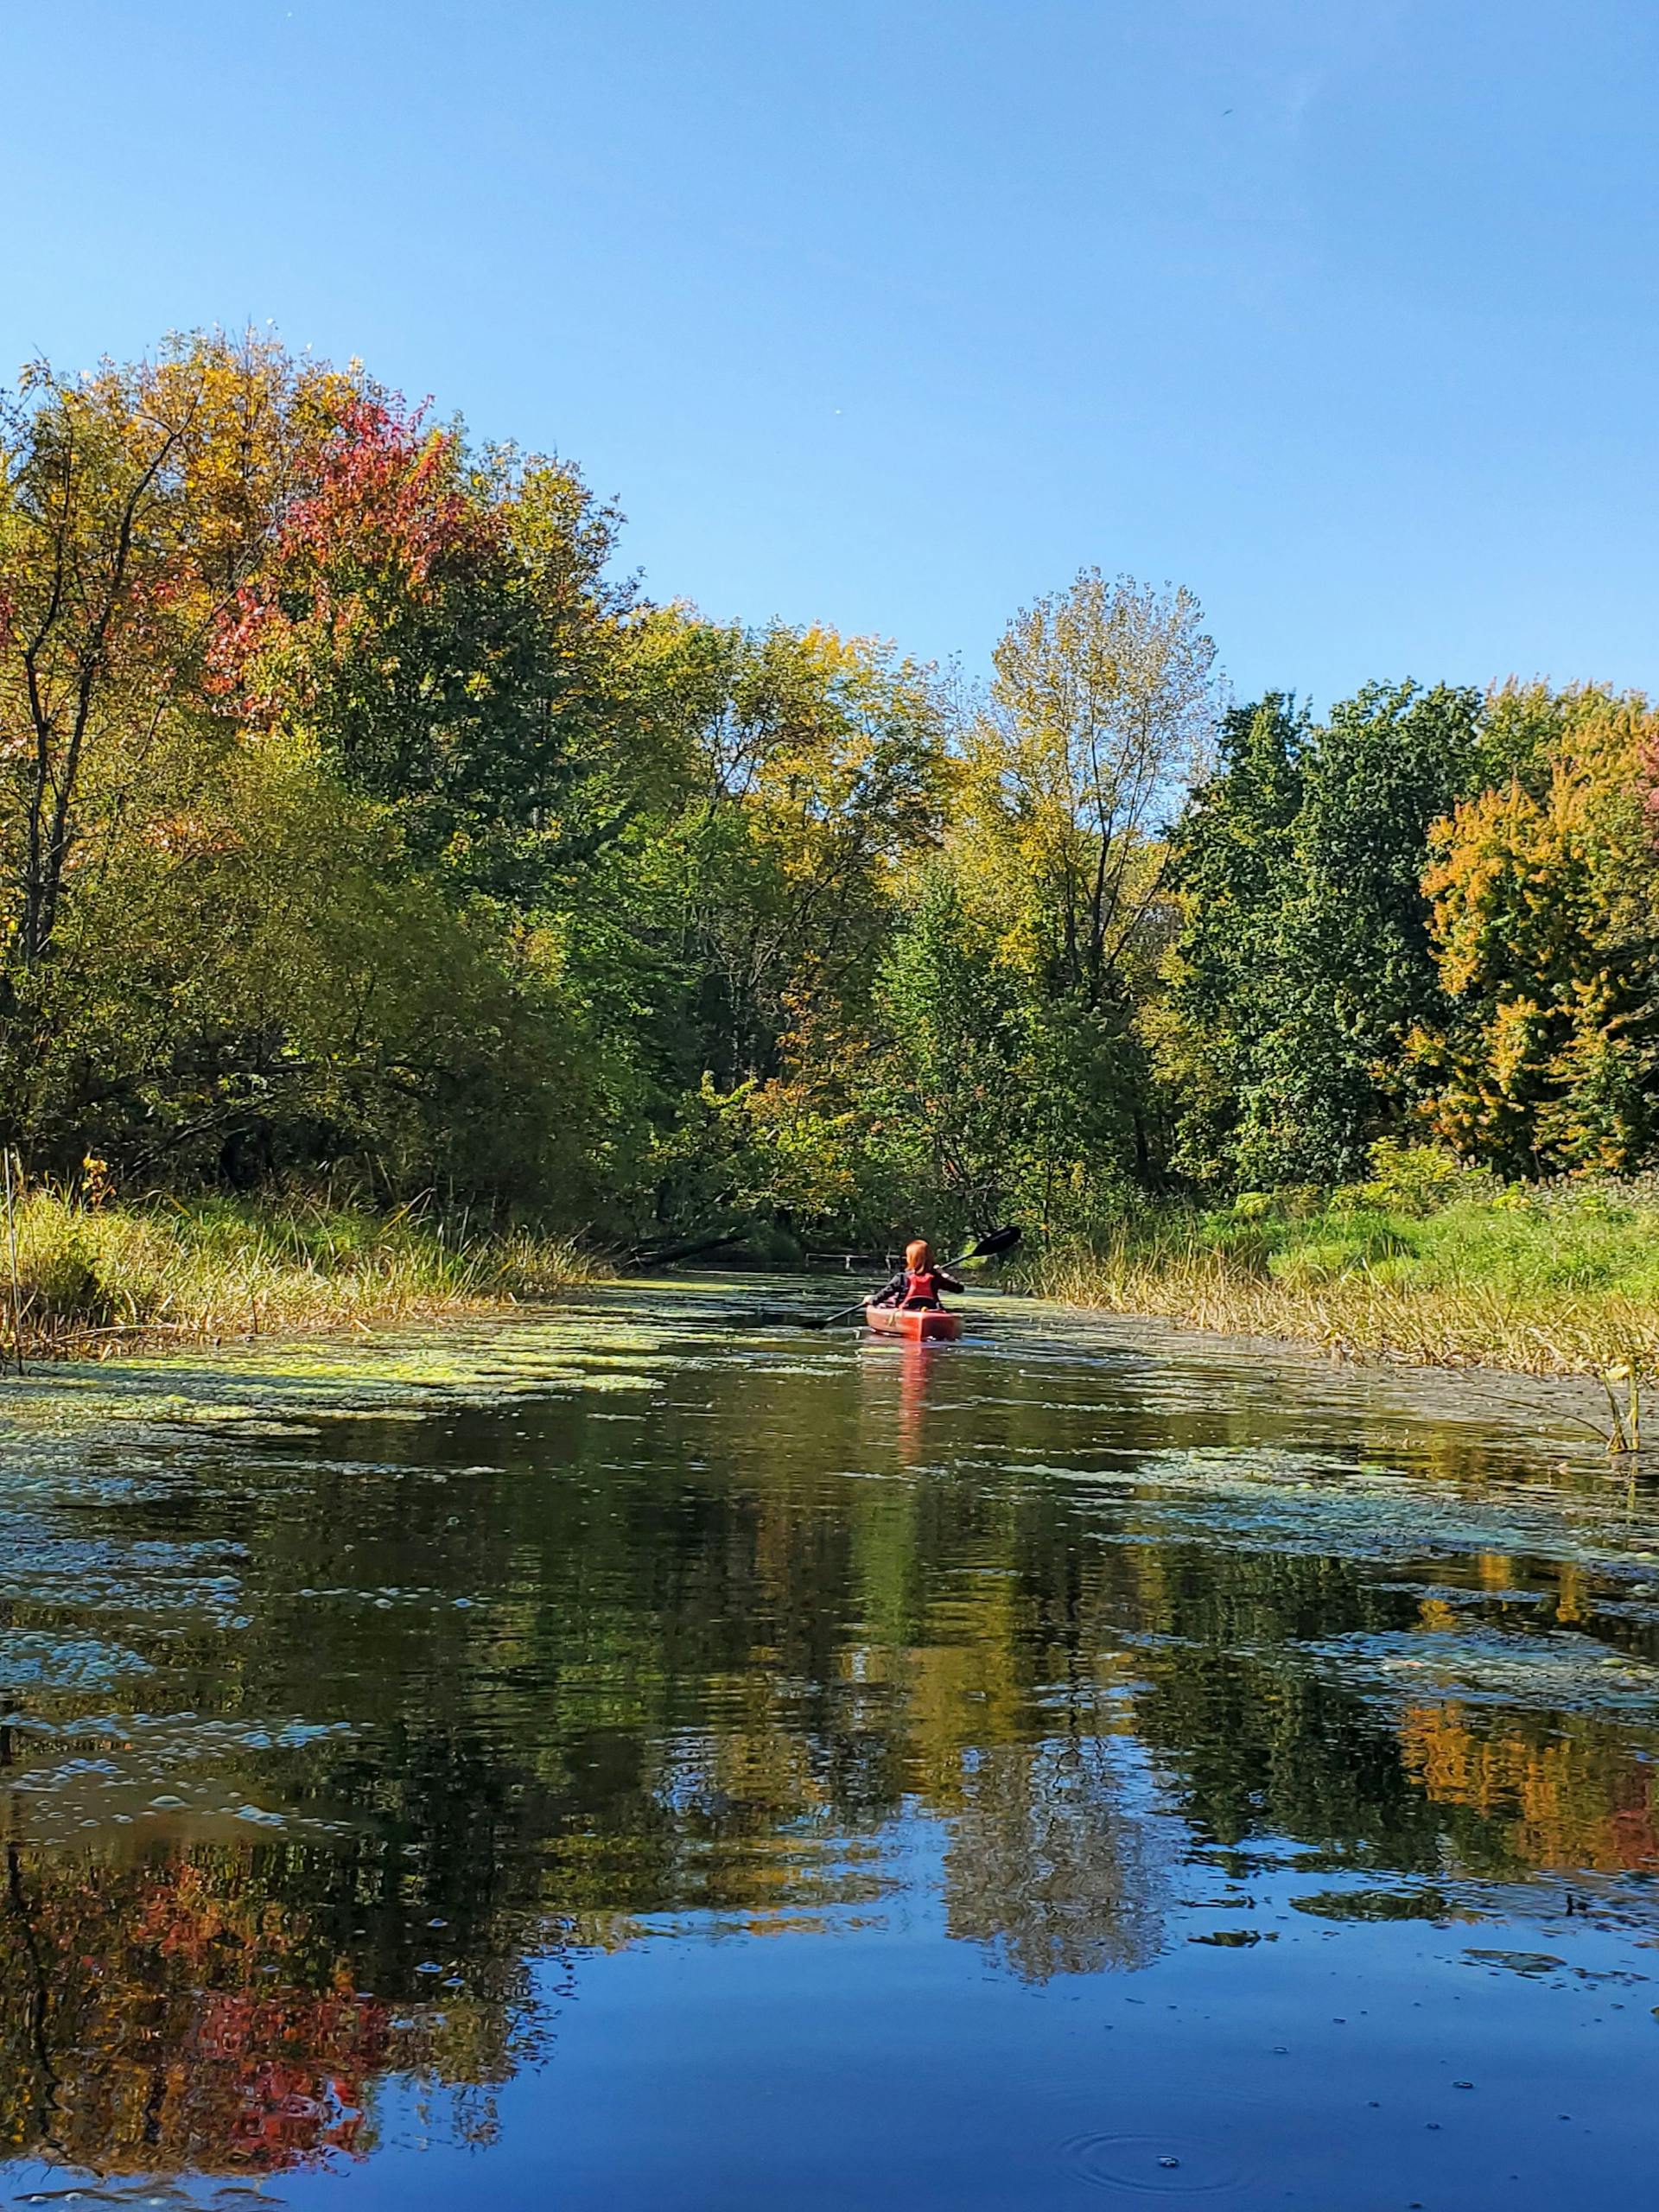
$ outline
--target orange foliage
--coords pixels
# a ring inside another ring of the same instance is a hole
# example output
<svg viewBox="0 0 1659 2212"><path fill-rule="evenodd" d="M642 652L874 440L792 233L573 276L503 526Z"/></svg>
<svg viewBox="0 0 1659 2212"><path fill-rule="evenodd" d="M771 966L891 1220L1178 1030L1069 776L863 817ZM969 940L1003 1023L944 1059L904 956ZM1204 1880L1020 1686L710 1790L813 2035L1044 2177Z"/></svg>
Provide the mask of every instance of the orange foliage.
<svg viewBox="0 0 1659 2212"><path fill-rule="evenodd" d="M1590 1869L1610 1872L1659 1867L1659 1807L1656 1807L1654 1770L1601 1734L1567 1735L1539 1744L1503 1730L1477 1731L1463 1707L1452 1703L1410 1708L1402 1717L1398 1729L1406 1768L1435 1802L1466 1808L1503 1825L1512 1854L1528 1867Z"/></svg>

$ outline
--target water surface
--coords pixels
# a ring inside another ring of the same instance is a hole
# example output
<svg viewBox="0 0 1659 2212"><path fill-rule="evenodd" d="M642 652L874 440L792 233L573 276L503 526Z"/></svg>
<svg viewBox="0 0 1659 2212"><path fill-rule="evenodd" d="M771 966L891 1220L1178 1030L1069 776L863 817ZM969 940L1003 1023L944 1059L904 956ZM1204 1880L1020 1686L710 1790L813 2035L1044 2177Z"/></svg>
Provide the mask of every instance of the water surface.
<svg viewBox="0 0 1659 2212"><path fill-rule="evenodd" d="M741 1325L767 1290L717 1282L594 1293L550 1316L380 1343L68 1371L7 1386L0 1492L0 2202L616 2208L1059 2208L1192 2196L1220 2207L1520 2209L1644 2196L1659 2165L1659 1515L1579 1431L1529 1419L1474 1385L1432 1388L995 1301L961 1346L906 1346Z"/></svg>

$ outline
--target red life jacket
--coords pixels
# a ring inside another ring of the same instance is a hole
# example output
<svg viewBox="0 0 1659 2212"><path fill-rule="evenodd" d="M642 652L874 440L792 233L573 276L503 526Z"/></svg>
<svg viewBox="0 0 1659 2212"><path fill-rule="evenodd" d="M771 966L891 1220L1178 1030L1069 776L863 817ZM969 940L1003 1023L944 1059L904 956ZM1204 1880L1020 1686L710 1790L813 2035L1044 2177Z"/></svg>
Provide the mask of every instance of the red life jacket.
<svg viewBox="0 0 1659 2212"><path fill-rule="evenodd" d="M905 1287L900 1301L901 1306L936 1306L939 1304L938 1270L930 1268L918 1273L906 1270Z"/></svg>

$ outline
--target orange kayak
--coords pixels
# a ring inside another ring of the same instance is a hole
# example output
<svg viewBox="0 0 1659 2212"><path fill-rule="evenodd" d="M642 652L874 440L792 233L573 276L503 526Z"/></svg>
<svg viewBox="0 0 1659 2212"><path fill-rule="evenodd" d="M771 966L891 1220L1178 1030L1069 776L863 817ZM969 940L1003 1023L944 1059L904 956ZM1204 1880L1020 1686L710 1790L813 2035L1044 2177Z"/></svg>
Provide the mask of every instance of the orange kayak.
<svg viewBox="0 0 1659 2212"><path fill-rule="evenodd" d="M912 1341L954 1341L960 1338L962 1324L958 1314L938 1307L909 1308L893 1306L870 1306L866 1309L866 1321L872 1331Z"/></svg>

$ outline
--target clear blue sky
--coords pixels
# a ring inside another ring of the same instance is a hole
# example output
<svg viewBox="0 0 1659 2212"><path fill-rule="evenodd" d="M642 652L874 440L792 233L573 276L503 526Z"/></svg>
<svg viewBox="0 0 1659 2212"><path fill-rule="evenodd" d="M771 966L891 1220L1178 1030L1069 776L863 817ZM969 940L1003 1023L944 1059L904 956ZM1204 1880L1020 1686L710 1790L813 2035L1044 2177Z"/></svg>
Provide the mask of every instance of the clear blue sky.
<svg viewBox="0 0 1659 2212"><path fill-rule="evenodd" d="M1194 588L1241 694L1275 683L1328 700L1375 673L1482 681L1512 671L1656 685L1659 6L1652 0L79 0L55 7L1 0L0 365L42 352L66 365L143 349L169 327L253 320L464 414L476 430L569 455L629 516L626 556L655 594L692 596L713 614L825 620L978 668L1009 611L1089 563Z"/></svg>

